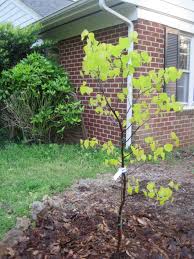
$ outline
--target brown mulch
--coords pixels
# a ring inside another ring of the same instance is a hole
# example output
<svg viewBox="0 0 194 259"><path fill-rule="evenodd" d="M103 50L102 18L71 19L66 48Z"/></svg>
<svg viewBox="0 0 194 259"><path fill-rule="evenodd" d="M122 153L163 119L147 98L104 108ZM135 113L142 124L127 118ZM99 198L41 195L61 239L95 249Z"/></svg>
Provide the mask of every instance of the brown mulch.
<svg viewBox="0 0 194 259"><path fill-rule="evenodd" d="M29 228L25 233L25 237L23 241L11 248L11 255L6 258L35 258L42 259L79 258L100 259L113 258L165 259L169 258L176 259L194 259L194 156L186 156L175 163L148 164L139 169L135 175L140 179L141 185L145 185L145 181L155 180L158 184L167 184L171 178L181 184L181 188L175 195L173 204L169 203L164 206L159 206L153 201L149 201L141 194L132 196L128 196L124 211L124 233L122 245L122 252L119 257L115 253L117 241L117 227L116 225L119 200L119 183L115 183L112 179L112 174L101 175L95 180L83 180L76 184L70 189L59 195L51 198L45 196L44 203L48 205L44 213L40 214L35 226Z"/></svg>

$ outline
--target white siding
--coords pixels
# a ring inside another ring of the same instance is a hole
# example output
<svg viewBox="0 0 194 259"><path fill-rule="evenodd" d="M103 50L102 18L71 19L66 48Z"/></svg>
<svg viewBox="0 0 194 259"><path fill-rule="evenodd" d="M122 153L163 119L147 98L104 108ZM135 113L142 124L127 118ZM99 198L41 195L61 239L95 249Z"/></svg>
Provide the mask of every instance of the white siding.
<svg viewBox="0 0 194 259"><path fill-rule="evenodd" d="M23 27L28 25L36 21L41 18L41 17L32 10L26 6L21 2L18 0L0 0L0 23L2 23L11 22L14 26L18 26Z"/></svg>
<svg viewBox="0 0 194 259"><path fill-rule="evenodd" d="M182 7L186 9L194 11L194 1L192 0L173 0L175 1L167 0L162 0L172 4L174 4L180 7Z"/></svg>
<svg viewBox="0 0 194 259"><path fill-rule="evenodd" d="M194 34L194 0L122 0L129 3L134 4L137 6L137 14L138 18L158 22L167 26L181 30L190 33Z"/></svg>
<svg viewBox="0 0 194 259"><path fill-rule="evenodd" d="M134 4L138 6L139 6L139 8L144 10L166 15L184 20L190 22L194 22L194 1L192 0L123 0L126 2Z"/></svg>

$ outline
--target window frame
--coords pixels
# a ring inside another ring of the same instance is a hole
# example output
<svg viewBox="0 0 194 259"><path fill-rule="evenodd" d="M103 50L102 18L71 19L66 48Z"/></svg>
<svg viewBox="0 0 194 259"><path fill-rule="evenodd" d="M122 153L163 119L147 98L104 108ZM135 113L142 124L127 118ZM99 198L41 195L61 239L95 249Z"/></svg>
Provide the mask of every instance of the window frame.
<svg viewBox="0 0 194 259"><path fill-rule="evenodd" d="M188 102L180 102L186 106L191 106L189 105L190 103L190 86L191 70L191 43L192 37L190 35L180 32L178 34L178 61L177 68L181 70L184 73L189 75L189 79L188 92ZM184 38L189 40L190 41L190 45L189 60L189 69L182 69L178 66L180 66L180 39L181 37L185 37ZM178 81L177 83L177 87L178 87ZM177 89L176 90L176 95L177 93Z"/></svg>
<svg viewBox="0 0 194 259"><path fill-rule="evenodd" d="M190 56L190 70L189 87L189 95L188 102L187 106L190 107L192 107L194 110L194 35L192 35L191 38Z"/></svg>
<svg viewBox="0 0 194 259"><path fill-rule="evenodd" d="M189 70L182 69L183 73L188 73L189 75L188 97L188 102L182 102L183 106L184 104L184 109L194 109L194 35L180 31L176 29L170 28L166 28L166 37L168 37L168 33L174 34L177 35L178 39L177 59L177 68L179 69L180 48L180 37L182 36L189 39L190 41L190 49L189 66ZM176 85L176 96L177 94L177 83ZM167 48L167 46L165 43L165 48Z"/></svg>

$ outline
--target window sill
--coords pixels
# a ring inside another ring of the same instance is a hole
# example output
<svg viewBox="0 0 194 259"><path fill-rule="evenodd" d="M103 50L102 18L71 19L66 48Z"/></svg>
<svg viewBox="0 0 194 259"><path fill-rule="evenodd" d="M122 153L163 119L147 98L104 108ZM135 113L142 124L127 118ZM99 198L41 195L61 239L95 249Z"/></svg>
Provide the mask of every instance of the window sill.
<svg viewBox="0 0 194 259"><path fill-rule="evenodd" d="M190 106L186 105L183 107L183 111L192 110L194 110L194 105Z"/></svg>

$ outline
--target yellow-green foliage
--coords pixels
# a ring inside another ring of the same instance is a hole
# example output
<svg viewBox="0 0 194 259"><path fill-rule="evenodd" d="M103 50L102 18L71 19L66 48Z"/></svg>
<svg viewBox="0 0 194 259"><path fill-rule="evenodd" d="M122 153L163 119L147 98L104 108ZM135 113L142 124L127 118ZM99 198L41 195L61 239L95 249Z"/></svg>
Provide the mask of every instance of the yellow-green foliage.
<svg viewBox="0 0 194 259"><path fill-rule="evenodd" d="M173 201L173 190L178 191L180 187L180 185L172 181L170 181L167 187L163 186L159 186L159 188L158 189L155 183L156 182L148 182L146 186L146 189L142 189L140 185L139 180L134 177L131 178L133 179L129 179L128 182L128 186L127 190L129 195L131 196L137 194L142 193L147 197L156 201L161 205L164 205L168 200Z"/></svg>
<svg viewBox="0 0 194 259"><path fill-rule="evenodd" d="M127 190L129 195L138 194L140 191L140 187L139 180L134 177L132 177L131 181L129 178L128 182L128 186Z"/></svg>
<svg viewBox="0 0 194 259"><path fill-rule="evenodd" d="M161 159L165 159L166 154L173 151L173 148L179 145L179 140L175 132L170 133L170 143L166 143L161 146L153 136L145 137L145 143L150 149L145 151L143 146L132 144L128 150L125 150L125 145L133 136L139 128L144 127L149 130L149 121L152 117L165 112L173 111L177 112L182 110L181 104L176 101L174 96L169 97L163 90L163 85L170 82L174 82L181 78L182 72L173 67L158 70L158 71L153 70L144 75L132 79L132 87L137 93L136 101L131 105L132 117L127 121L120 116L119 111L112 106L113 101L111 97L106 96L106 92L104 89L104 85L108 79L114 79L118 77L126 78L133 75L136 69L151 62L151 58L147 52L139 52L135 50L127 52L132 43L138 43L138 36L136 32L131 33L129 37L119 38L119 42L115 45L108 43L102 43L96 40L94 34L84 30L82 34L82 40L86 42L84 49L85 56L83 60L82 69L80 73L82 77L89 77L97 81L98 93L89 99L89 103L94 109L97 114L101 115L105 115L109 117L117 123L120 129L121 137L121 150L120 154L111 141L106 142L102 146L96 139L86 140L82 140L81 143L84 148L92 148L97 146L107 153L109 159L106 159L106 163L118 167L123 167L124 164L143 163L147 161L156 161ZM151 198L157 197L161 205L172 197L172 186L156 188L155 184L149 183L146 190L144 191L145 195ZM128 88L124 83L117 94L118 102L127 102ZM79 93L89 95L93 92L93 88L84 80ZM128 140L124 139L127 125L131 127L135 124L135 130ZM135 187L129 184L128 191L130 194L139 192L139 182L135 179ZM145 98L140 97L148 97L149 101L145 101Z"/></svg>
<svg viewBox="0 0 194 259"><path fill-rule="evenodd" d="M97 139L95 138L90 139L92 140L86 139L87 140L82 140L80 141L81 147L86 149L91 148L96 148L99 143Z"/></svg>
<svg viewBox="0 0 194 259"><path fill-rule="evenodd" d="M154 182L149 182L146 187L146 190L143 190L144 195L149 198L154 199L159 202L160 205L164 205L166 202L170 200L173 201L173 191L176 190L177 192L180 187L180 185L171 181L170 182L168 185L168 187L160 186L158 189Z"/></svg>

